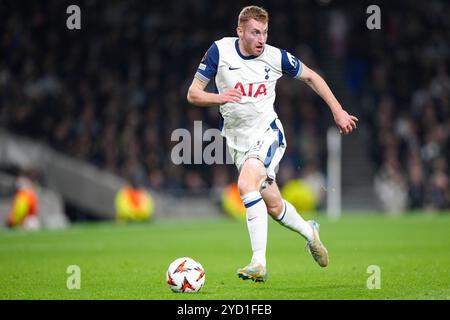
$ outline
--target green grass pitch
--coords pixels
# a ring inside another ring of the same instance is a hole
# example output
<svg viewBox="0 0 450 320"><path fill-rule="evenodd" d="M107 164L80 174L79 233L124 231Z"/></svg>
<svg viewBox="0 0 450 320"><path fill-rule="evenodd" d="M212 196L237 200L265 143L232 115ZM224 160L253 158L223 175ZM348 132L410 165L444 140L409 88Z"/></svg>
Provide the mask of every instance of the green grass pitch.
<svg viewBox="0 0 450 320"><path fill-rule="evenodd" d="M340 221L330 221L320 215L316 218L321 225L321 237L330 254L330 266L321 269L304 249L305 241L297 234L270 220L267 253L269 278L267 283L256 283L239 279L236 275L236 269L247 264L251 253L245 221L235 221L227 218L199 220L158 220L148 223L120 225L113 223L76 224L65 230L32 232L0 230L0 299L215 299L271 299L450 299L450 214L432 216L413 214L395 218L372 214L368 215L345 215ZM206 271L206 282L202 290L195 294L171 293L165 281L165 273L171 261L181 256L189 256L201 262ZM81 270L81 289L69 290L66 285L68 265L78 265ZM378 265L381 271L381 289L367 289L367 281L371 274L366 271L370 265Z"/></svg>

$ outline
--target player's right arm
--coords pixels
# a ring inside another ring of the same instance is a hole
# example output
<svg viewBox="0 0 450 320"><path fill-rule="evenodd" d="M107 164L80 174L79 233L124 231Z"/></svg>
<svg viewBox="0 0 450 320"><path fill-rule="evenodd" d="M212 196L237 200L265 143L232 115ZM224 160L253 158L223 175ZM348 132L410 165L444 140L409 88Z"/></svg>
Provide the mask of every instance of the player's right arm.
<svg viewBox="0 0 450 320"><path fill-rule="evenodd" d="M205 89L207 85L207 82L204 82L196 78L194 78L189 88L187 95L187 99L189 103L194 105L203 107L221 105L230 102L239 102L242 95L241 91L234 89L229 89L223 92L222 94L206 92Z"/></svg>
<svg viewBox="0 0 450 320"><path fill-rule="evenodd" d="M187 95L188 102L197 106L214 106L224 104L230 102L239 102L241 98L242 92L235 89L228 89L221 93L215 93L207 92L205 89L210 80L216 76L218 70L219 56L219 51L217 46L214 42L205 54L200 63L192 83L189 88Z"/></svg>

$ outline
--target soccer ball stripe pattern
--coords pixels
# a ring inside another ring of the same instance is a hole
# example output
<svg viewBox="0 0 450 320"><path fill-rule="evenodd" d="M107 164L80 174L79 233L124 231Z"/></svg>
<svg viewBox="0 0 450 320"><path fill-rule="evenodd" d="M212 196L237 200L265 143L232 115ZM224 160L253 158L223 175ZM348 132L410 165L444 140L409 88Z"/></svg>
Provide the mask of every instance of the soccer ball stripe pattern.
<svg viewBox="0 0 450 320"><path fill-rule="evenodd" d="M168 285L171 290L175 292L186 293L191 293L198 292L203 286L205 282L206 276L205 270L200 263L193 259L188 257L183 257L175 260L169 265L166 276L166 280Z"/></svg>

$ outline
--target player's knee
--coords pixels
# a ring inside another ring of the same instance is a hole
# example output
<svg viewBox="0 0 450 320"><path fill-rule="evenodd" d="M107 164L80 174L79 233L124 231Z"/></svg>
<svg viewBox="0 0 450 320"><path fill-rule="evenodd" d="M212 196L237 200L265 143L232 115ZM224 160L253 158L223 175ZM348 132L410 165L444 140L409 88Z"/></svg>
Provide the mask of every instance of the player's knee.
<svg viewBox="0 0 450 320"><path fill-rule="evenodd" d="M260 177L250 174L241 174L238 179L238 181L237 185L241 196L251 192L259 191L262 183L263 182L263 178L258 178Z"/></svg>
<svg viewBox="0 0 450 320"><path fill-rule="evenodd" d="M250 192L259 191L261 185L266 178L266 174L263 166L260 160L254 159L248 159L244 164L239 176L238 181L238 189L241 195L244 195Z"/></svg>
<svg viewBox="0 0 450 320"><path fill-rule="evenodd" d="M237 184L240 195L242 196L251 192L258 191L256 184L247 177L244 177L240 176Z"/></svg>
<svg viewBox="0 0 450 320"><path fill-rule="evenodd" d="M283 203L281 199L277 199L269 202L266 202L267 210L268 208L268 213L272 216L276 217L277 216L282 212L283 208Z"/></svg>

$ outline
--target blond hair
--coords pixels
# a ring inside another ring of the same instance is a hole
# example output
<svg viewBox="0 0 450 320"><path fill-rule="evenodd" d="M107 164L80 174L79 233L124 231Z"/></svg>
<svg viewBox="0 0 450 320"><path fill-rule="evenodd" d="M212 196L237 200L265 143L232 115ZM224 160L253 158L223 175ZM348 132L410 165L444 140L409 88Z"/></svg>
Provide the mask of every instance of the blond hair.
<svg viewBox="0 0 450 320"><path fill-rule="evenodd" d="M245 23L251 19L253 19L260 22L268 22L269 18L268 13L264 8L256 6L245 6L241 11L238 18L238 25Z"/></svg>

